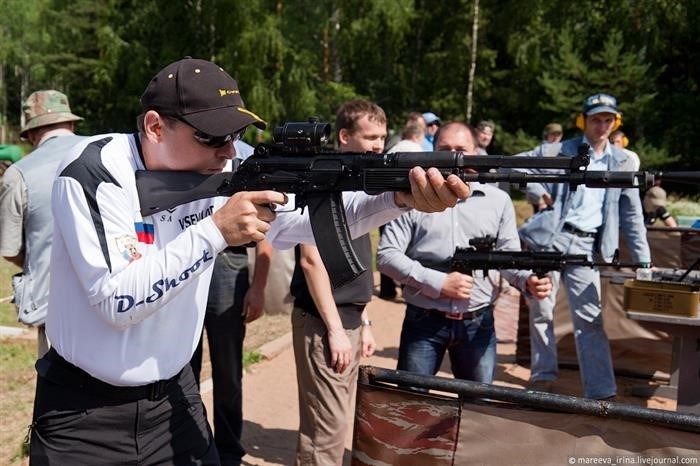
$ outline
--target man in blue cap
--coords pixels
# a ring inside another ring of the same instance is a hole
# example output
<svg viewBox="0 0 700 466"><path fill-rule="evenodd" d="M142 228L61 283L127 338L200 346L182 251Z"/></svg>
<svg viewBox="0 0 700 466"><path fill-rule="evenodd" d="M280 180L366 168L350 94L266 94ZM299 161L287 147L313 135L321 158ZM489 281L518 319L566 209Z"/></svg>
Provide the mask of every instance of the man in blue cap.
<svg viewBox="0 0 700 466"><path fill-rule="evenodd" d="M433 151L434 138L440 126L440 119L435 113L431 112L427 112L422 114L424 120L426 124L426 133L424 138L422 142L423 150L426 151Z"/></svg>
<svg viewBox="0 0 700 466"><path fill-rule="evenodd" d="M531 183L527 187L528 201L543 208L520 229L520 237L529 249L555 251L567 254L584 254L591 258L598 252L605 261L611 261L619 243L619 230L623 232L634 262L650 264L650 254L639 193L637 188L589 188L581 185L574 191L567 184ZM617 393L609 343L603 325L600 278L597 268L570 266L559 272L550 272L553 288L550 296L542 301L530 300L531 369L530 387L536 389L550 392L558 370L556 342L553 327L553 315L560 278L565 281L585 397L595 399L613 399ZM591 159L588 171L634 171L633 159L609 142L609 136L622 122L615 97L607 94L596 94L585 99L581 114L577 117L576 126L583 130L583 135L559 143L543 144L530 151L518 155L535 156L576 155L580 144L588 144Z"/></svg>

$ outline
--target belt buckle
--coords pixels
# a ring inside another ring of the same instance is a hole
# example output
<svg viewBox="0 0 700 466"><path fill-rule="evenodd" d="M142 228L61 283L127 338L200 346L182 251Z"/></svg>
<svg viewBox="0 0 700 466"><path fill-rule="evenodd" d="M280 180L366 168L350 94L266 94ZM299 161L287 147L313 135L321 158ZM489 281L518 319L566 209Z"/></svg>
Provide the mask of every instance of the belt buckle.
<svg viewBox="0 0 700 466"><path fill-rule="evenodd" d="M157 401L162 398L166 390L168 384L168 380L159 380L150 384L148 398L149 401Z"/></svg>
<svg viewBox="0 0 700 466"><path fill-rule="evenodd" d="M445 312L444 314L445 318L453 320L464 320L464 316L465 314L461 312Z"/></svg>

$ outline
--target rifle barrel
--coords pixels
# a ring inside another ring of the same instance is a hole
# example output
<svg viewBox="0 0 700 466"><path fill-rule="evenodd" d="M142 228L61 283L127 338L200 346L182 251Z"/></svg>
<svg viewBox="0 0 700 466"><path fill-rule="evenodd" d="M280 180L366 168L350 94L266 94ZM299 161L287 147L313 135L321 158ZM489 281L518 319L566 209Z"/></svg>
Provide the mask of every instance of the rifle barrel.
<svg viewBox="0 0 700 466"><path fill-rule="evenodd" d="M416 166L443 168L451 168L472 169L478 172L488 170L529 168L544 169L577 170L585 168L590 160L589 155L584 155L572 157L567 156L545 157L519 157L503 155L472 155L461 152L437 151L433 152L399 152L383 154L383 159L388 167L410 168ZM337 155L337 153L320 153L319 156L332 155ZM350 156L365 155L345 153ZM377 154L371 154L375 159Z"/></svg>
<svg viewBox="0 0 700 466"><path fill-rule="evenodd" d="M465 183L470 181L487 183L492 182L506 182L516 184L539 183L567 183L574 187L581 185L594 188L606 188L615 187L626 188L637 187L640 183L650 187L653 183L653 177L648 176L646 172L587 171L575 171L567 173L533 173L511 172L467 173L458 174Z"/></svg>
<svg viewBox="0 0 700 466"><path fill-rule="evenodd" d="M694 184L700 184L700 171L679 171L665 172L661 171L653 173L654 178L662 180L685 183Z"/></svg>

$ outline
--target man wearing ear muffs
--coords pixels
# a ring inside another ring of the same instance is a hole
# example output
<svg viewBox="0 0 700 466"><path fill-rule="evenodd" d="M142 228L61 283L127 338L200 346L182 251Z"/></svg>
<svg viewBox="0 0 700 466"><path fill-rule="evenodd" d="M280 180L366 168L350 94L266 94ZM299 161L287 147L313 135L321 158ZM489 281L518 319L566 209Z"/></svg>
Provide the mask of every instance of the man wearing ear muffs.
<svg viewBox="0 0 700 466"><path fill-rule="evenodd" d="M628 149L629 141L624 132L619 129L615 129L611 134L609 138L611 143L615 146L622 149L624 153L628 155L634 162L635 171L638 171L640 166L640 160L638 154Z"/></svg>
<svg viewBox="0 0 700 466"><path fill-rule="evenodd" d="M542 210L523 225L519 231L521 239L530 250L557 251L567 254L585 254L592 260L597 253L606 261L611 261L619 243L619 232L622 228L634 262L650 264L651 258L638 188L589 188L582 185L572 191L567 183L529 183L526 188L529 202L542 206ZM550 392L558 371L556 342L553 329L553 315L560 279L564 281L570 309L584 394L586 398L608 400L616 397L616 387L609 342L603 326L599 269L579 266L569 266L558 272L550 272L553 286L550 297L539 301L529 300L530 313L531 367L530 388ZM588 166L588 171L635 171L634 161L620 149L609 143L609 135L621 125L621 115L614 97L607 94L595 94L585 99L581 114L577 117L576 124L583 131L583 135L557 143L542 145L520 156L575 156L581 143L589 144L591 160ZM524 170L533 173L537 170Z"/></svg>

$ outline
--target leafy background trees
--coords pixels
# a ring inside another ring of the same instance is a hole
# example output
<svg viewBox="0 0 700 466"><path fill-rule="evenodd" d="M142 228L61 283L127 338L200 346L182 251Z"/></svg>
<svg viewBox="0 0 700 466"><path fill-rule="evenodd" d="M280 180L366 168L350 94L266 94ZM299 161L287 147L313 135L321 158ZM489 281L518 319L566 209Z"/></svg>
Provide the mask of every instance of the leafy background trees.
<svg viewBox="0 0 700 466"><path fill-rule="evenodd" d="M445 119L492 119L499 125L492 152L513 153L537 144L542 127L550 121L561 121L568 135L576 133L573 122L585 96L602 90L618 97L631 147L639 153L645 169L698 167L700 106L698 101L699 31L700 1L650 0L621 0L617 2L546 0L502 0L498 1L448 0L433 3L426 0L191 0L176 2L161 0L0 0L0 121L2 142L16 142L22 99L37 88L59 88L68 94L75 112L87 118L79 127L81 134L132 130L139 110L139 97L151 76L164 65L187 55L215 60L238 80L247 105L273 124L315 116L331 120L338 103L357 95L377 101L387 111L391 127L398 129L409 110L433 111ZM469 73L473 55L476 65L473 81ZM476 6L478 35L473 37Z"/></svg>

